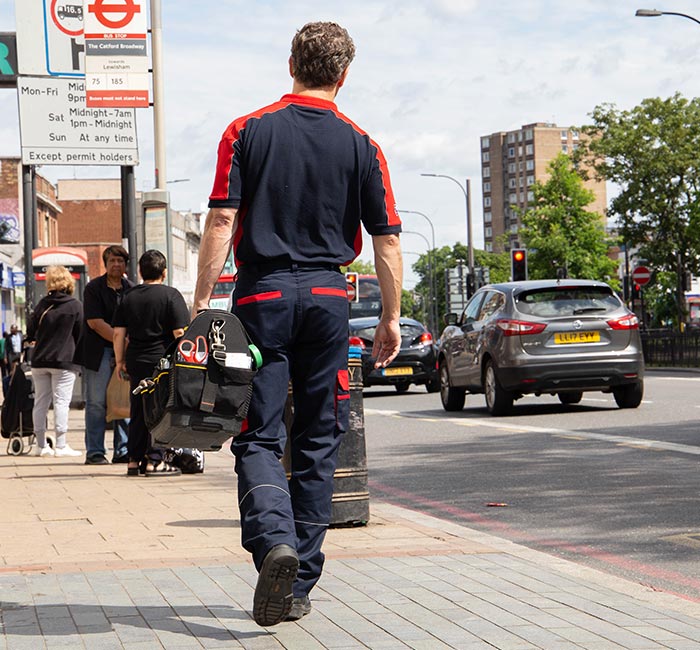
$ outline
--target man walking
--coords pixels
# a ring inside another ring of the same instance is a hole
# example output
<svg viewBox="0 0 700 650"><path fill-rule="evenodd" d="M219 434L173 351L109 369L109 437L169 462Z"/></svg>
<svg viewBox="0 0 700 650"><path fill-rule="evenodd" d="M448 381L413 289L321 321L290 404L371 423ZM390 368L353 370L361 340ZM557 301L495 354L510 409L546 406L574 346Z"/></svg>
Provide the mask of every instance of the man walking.
<svg viewBox="0 0 700 650"><path fill-rule="evenodd" d="M340 112L333 101L344 82L356 49L347 31L335 23L307 23L294 37L289 65L294 89L280 101L234 121L225 131L219 146L216 175L200 249L198 278L193 313L206 308L213 287L233 244L238 273L233 309L262 353L263 365L254 379L252 401L242 433L233 442L243 545L251 553L259 575L253 602L254 620L263 627L300 618L312 609L308 594L320 577L324 560L321 548L330 519L334 472L340 439L347 426L349 407L348 370L348 308L345 278L338 269L359 255L361 244L361 223L372 237L383 308L373 351L377 367L387 365L398 353L402 261L398 235L401 229L384 157L377 144ZM281 462L286 436L282 422L288 382L292 379L295 414L291 432L291 478L288 483Z"/></svg>
<svg viewBox="0 0 700 650"><path fill-rule="evenodd" d="M112 318L125 290L134 285L124 277L129 256L122 246L114 245L106 248L101 255L107 272L89 282L84 290L84 378L86 389L85 430L86 458L85 464L108 464L105 446L106 416L106 392L115 364L114 356ZM112 463L128 463L127 440L127 420L114 420Z"/></svg>

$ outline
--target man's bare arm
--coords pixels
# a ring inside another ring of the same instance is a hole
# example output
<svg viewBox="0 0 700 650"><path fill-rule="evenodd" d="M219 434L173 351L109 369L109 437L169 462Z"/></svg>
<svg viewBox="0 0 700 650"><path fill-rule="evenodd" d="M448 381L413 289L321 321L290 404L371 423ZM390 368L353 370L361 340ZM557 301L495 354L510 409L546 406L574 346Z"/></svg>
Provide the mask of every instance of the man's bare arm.
<svg viewBox="0 0 700 650"><path fill-rule="evenodd" d="M199 251L197 281L194 295L193 316L202 310L208 309L209 300L214 286L220 275L230 251L238 223L237 216L239 210L231 208L212 208L207 215Z"/></svg>
<svg viewBox="0 0 700 650"><path fill-rule="evenodd" d="M403 269L399 235L382 235L372 237L376 270L382 298L382 313L379 324L376 329L372 354L375 359L375 368L386 367L396 356L400 348L401 339L399 323L401 303L402 275Z"/></svg>
<svg viewBox="0 0 700 650"><path fill-rule="evenodd" d="M104 319L88 319L86 324L104 339L110 342L114 341L113 340L114 330Z"/></svg>

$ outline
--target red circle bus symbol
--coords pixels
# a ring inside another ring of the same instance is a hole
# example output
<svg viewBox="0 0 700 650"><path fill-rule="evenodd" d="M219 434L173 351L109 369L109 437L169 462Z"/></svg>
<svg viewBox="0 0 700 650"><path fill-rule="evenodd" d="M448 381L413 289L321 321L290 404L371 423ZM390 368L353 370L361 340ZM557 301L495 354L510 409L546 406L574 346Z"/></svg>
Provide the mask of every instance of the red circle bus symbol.
<svg viewBox="0 0 700 650"><path fill-rule="evenodd" d="M88 5L88 12L93 13L99 22L106 27L112 29L117 29L122 28L129 24L133 18L135 14L140 13L141 7L135 4L133 0L121 0L125 4L120 4L114 0L108 3L108 0L97 0L92 4ZM107 17L110 14L120 14L122 17L118 19L111 19Z"/></svg>
<svg viewBox="0 0 700 650"><path fill-rule="evenodd" d="M61 5L58 5L58 0L52 0L50 8L51 19L58 29L65 34L71 37L76 37L83 34L83 9L82 0L64 0Z"/></svg>

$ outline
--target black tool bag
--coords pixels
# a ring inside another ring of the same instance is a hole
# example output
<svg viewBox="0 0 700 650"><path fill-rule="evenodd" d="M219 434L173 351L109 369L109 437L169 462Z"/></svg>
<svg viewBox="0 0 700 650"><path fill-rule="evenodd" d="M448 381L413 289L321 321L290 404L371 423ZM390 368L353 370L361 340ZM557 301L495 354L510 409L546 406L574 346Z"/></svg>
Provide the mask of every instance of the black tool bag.
<svg viewBox="0 0 700 650"><path fill-rule="evenodd" d="M208 310L197 315L182 338L172 346L157 366L152 378L141 392L146 424L151 433L154 446L169 448L195 448L205 451L218 451L227 439L240 433L242 423L246 417L252 393L252 380L261 361L260 356L237 317L229 312L220 310ZM192 349L197 349L198 336L207 340L206 359L185 359L180 351L183 342Z"/></svg>

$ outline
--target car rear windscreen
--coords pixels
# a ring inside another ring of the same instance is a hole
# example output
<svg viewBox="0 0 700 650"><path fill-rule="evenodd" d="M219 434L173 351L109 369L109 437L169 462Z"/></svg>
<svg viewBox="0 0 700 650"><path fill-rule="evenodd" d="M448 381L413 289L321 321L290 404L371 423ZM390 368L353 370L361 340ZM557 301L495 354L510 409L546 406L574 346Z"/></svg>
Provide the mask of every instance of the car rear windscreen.
<svg viewBox="0 0 700 650"><path fill-rule="evenodd" d="M515 296L516 306L519 312L538 317L576 316L587 314L605 314L615 311L621 307L621 301L608 287L588 286L558 286L529 290Z"/></svg>

